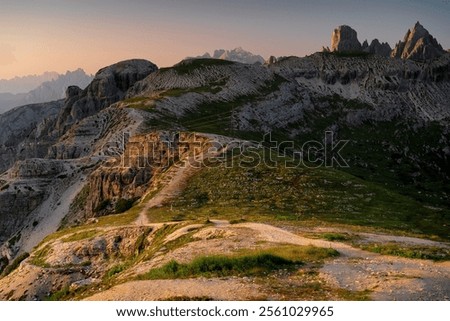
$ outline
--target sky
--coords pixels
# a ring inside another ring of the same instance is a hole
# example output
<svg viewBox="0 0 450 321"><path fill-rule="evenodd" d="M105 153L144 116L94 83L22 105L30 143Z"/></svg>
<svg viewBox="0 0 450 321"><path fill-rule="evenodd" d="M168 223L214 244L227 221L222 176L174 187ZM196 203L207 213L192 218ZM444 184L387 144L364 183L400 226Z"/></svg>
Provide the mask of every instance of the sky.
<svg viewBox="0 0 450 321"><path fill-rule="evenodd" d="M62 72L82 68L89 73L94 73L100 68L125 59L138 58L148 59L161 67L170 66L189 56L194 56L220 49L230 49L241 47L266 58L270 56L304 56L321 50L322 46L329 46L332 29L345 23L356 29L360 41L377 39L389 42L392 48L418 20L446 49L450 48L450 0L333 0L149 0L0 0L0 80L9 78L52 71Z"/></svg>

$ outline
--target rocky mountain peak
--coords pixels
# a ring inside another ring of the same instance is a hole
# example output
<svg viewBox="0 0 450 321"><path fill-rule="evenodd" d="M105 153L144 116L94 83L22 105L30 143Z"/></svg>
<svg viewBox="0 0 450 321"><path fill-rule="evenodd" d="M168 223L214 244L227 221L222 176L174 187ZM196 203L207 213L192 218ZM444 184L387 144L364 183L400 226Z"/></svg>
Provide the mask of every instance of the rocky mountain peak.
<svg viewBox="0 0 450 321"><path fill-rule="evenodd" d="M412 29L409 29L406 34L403 41L400 41L395 47L391 54L391 57L421 61L424 61L436 58L440 56L445 53L442 47L434 37L418 22L417 22Z"/></svg>
<svg viewBox="0 0 450 321"><path fill-rule="evenodd" d="M138 81L142 80L151 73L159 69L157 66L151 62L143 59L133 59L131 60L122 61L99 70L92 81L85 90L81 92L75 88L70 88L66 93L66 102L63 110L58 117L57 128L63 132L66 126L71 124L76 121L96 113L102 109L124 98L127 91L130 88Z"/></svg>
<svg viewBox="0 0 450 321"><path fill-rule="evenodd" d="M387 42L379 43L381 42L377 39L374 39L369 46L367 40L363 42L362 49L364 51L372 54L376 54L385 57L389 57L390 54L392 50L390 46Z"/></svg>
<svg viewBox="0 0 450 321"><path fill-rule="evenodd" d="M335 29L332 34L331 41L331 51L344 52L357 51L361 51L362 47L357 37L357 33L354 29L349 26L345 25L341 25Z"/></svg>

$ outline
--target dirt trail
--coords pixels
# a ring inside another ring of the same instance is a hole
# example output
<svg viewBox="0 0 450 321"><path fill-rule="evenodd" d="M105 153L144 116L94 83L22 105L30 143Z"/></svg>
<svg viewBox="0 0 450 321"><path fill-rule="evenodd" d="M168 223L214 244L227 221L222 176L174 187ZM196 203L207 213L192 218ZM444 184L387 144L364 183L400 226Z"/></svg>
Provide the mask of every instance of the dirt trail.
<svg viewBox="0 0 450 321"><path fill-rule="evenodd" d="M161 206L165 201L173 198L177 196L182 190L188 178L200 169L193 165L194 159L192 156L180 164L176 164L171 167L164 175L162 179L164 183L164 187L154 196L146 203L140 212L138 217L135 222L136 225L148 225L149 223L148 219L146 214L150 208Z"/></svg>
<svg viewBox="0 0 450 321"><path fill-rule="evenodd" d="M201 297L213 298L216 300L254 300L259 298L261 294L260 290L258 286L249 282L244 282L234 279L205 279L168 280L135 281L116 286L109 290L92 296L86 299L89 301L118 301L122 300L133 301L163 300L171 298L180 297L200 298Z"/></svg>
<svg viewBox="0 0 450 321"><path fill-rule="evenodd" d="M279 244L311 245L337 249L341 254L338 258L327 260L319 272L320 278L333 287L357 291L371 291L371 297L376 300L449 300L450 290L450 262L437 263L432 261L401 258L392 256L386 256L364 251L343 243L307 238L274 226L258 223L230 224L226 221L216 220L213 226L194 226L201 229L194 235L195 241L146 263L135 267L134 273L143 273L152 267L159 266L172 259L182 262L187 262L199 255L220 254L229 253L241 249L268 247ZM254 296L255 288L246 278L240 279L233 278L226 281L213 279L135 281L122 284L104 292L93 296L88 300L133 300L162 299L177 296L207 296L215 299L234 300L243 300ZM231 296L215 290L213 284L231 293ZM173 239L183 234L181 229L166 239ZM410 244L416 244L421 239L409 238ZM264 296L264 292L261 288L258 296ZM240 288L233 295L236 287ZM190 229L195 225L184 227Z"/></svg>
<svg viewBox="0 0 450 321"><path fill-rule="evenodd" d="M162 181L164 187L145 204L138 217L135 222L136 225L145 225L149 224L148 220L147 213L150 208L161 206L166 201L172 199L181 193L186 184L188 178L200 170L205 159L217 156L227 151L227 147L222 148L222 149L212 152L200 154L197 157L191 156L179 163L173 165L167 172L163 174ZM143 199L145 200L145 195Z"/></svg>
<svg viewBox="0 0 450 321"><path fill-rule="evenodd" d="M321 269L320 274L328 283L341 288L360 291L368 290L373 291L372 298L378 300L450 300L450 262L437 263L429 260L410 259L392 256L386 256L364 251L343 243L306 238L270 225L251 223L239 224L248 227L258 233L262 240L278 243L286 243L302 245L312 245L320 247L329 247L338 250L341 254L339 258L327 261ZM407 238L401 237L402 241L414 245L424 241L416 238ZM371 238L375 238L376 234L371 234ZM432 244L436 245L441 243L433 242ZM446 243L441 245L447 247Z"/></svg>

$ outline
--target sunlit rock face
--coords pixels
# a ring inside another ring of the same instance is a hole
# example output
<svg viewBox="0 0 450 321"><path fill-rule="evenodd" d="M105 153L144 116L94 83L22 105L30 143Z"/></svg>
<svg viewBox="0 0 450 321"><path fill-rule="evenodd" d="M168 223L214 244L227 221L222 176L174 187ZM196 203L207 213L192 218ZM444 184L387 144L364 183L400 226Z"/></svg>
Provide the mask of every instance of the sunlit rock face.
<svg viewBox="0 0 450 321"><path fill-rule="evenodd" d="M343 52L360 51L362 48L361 44L358 40L356 31L350 27L346 25L342 25L333 30L331 41L331 51Z"/></svg>
<svg viewBox="0 0 450 321"><path fill-rule="evenodd" d="M404 59L408 59L420 61L424 61L433 59L442 56L445 52L442 47L434 37L418 22L417 22L414 27L407 32L404 38L404 40L399 42L395 47L391 54L391 57Z"/></svg>

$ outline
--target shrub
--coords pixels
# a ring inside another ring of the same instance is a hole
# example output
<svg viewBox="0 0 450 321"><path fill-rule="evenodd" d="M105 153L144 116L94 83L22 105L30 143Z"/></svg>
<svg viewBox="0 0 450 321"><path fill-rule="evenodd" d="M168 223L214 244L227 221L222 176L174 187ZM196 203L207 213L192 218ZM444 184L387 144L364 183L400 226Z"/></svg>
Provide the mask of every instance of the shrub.
<svg viewBox="0 0 450 321"><path fill-rule="evenodd" d="M115 207L115 213L119 214L120 213L126 212L128 210L132 207L135 200L133 199L120 199L116 202Z"/></svg>
<svg viewBox="0 0 450 321"><path fill-rule="evenodd" d="M111 205L111 203L110 199L106 199L102 201L101 201L94 210L94 212L98 213L99 212L104 210Z"/></svg>

